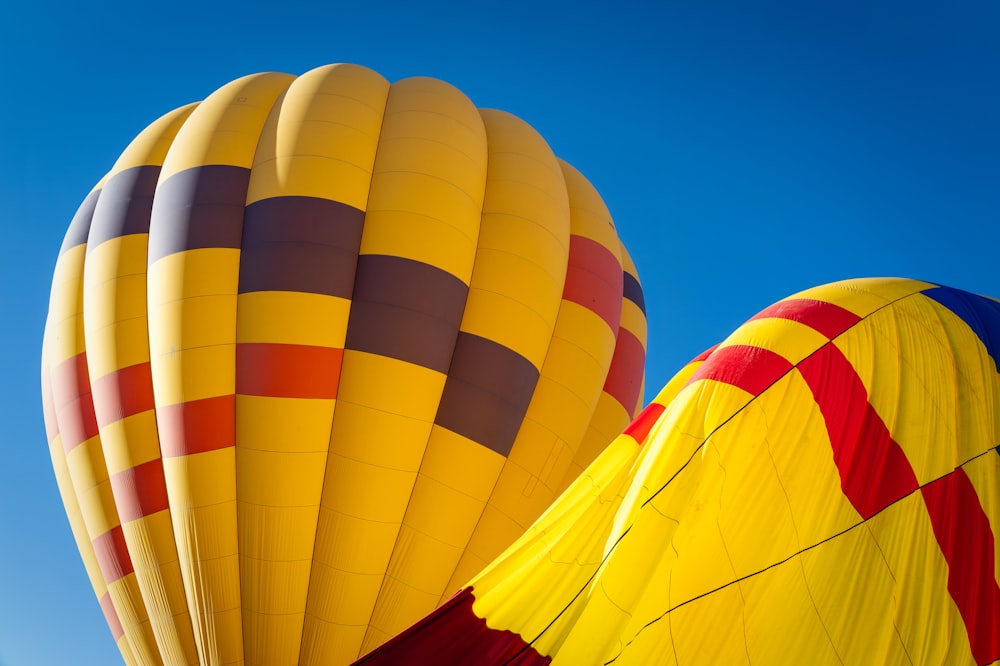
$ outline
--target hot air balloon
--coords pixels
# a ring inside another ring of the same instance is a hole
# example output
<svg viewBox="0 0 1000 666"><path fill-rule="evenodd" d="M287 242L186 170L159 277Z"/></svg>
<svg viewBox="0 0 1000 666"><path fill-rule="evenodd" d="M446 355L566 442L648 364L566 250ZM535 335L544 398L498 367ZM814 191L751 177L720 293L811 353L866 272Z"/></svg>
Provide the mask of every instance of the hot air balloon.
<svg viewBox="0 0 1000 666"><path fill-rule="evenodd" d="M993 664L1000 660L1000 365L1000 302L948 287L903 278L845 281L807 290L768 307L682 370L520 539L443 606L359 662L370 666L393 663L487 664Z"/></svg>
<svg viewBox="0 0 1000 666"><path fill-rule="evenodd" d="M530 126L506 112L479 109L444 81L417 77L393 83L359 65L332 65L297 76L269 72L240 79L155 121L134 140L84 202L70 225L55 268L42 357L42 383L48 436L57 480L84 564L126 664L338 664L355 659L433 609L512 542L634 416L640 404L646 328L641 287L605 206L585 177L558 158Z"/></svg>

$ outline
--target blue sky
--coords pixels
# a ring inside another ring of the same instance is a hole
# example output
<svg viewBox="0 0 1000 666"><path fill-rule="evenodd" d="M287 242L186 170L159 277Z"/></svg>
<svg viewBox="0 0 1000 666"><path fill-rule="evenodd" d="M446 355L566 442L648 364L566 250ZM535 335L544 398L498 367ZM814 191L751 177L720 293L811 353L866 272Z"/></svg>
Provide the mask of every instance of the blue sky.
<svg viewBox="0 0 1000 666"><path fill-rule="evenodd" d="M956 3L829 1L809 2L613 2L395 3L214 2L128 3L23 3L7 8L0 29L0 198L3 380L0 384L4 464L0 466L0 666L116 663L117 653L72 542L49 463L38 389L40 347L50 276L63 233L78 204L137 132L165 111L201 98L244 73L275 70L298 74L331 61L363 63L393 80L419 74L445 79L465 92L479 106L505 109L527 120L601 191L637 264L645 290L650 327L647 397L681 365L772 301L815 284L856 276L893 275L925 279L1000 297L1000 4L990 0Z"/></svg>

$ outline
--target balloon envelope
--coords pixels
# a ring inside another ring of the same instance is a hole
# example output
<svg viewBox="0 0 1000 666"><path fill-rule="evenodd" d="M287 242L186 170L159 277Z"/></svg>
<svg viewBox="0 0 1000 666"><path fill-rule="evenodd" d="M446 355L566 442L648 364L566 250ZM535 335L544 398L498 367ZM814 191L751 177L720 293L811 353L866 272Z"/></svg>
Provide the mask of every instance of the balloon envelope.
<svg viewBox="0 0 1000 666"><path fill-rule="evenodd" d="M557 158L534 130L508 113L477 109L455 87L420 77L392 84L364 67L335 64L296 77L273 73L245 77L154 122L136 138L85 201L70 226L55 268L43 353L42 385L53 466L84 563L126 664L331 664L351 661L431 610L516 538L634 415L640 402L646 333L641 287L601 199L583 176Z"/></svg>
<svg viewBox="0 0 1000 666"><path fill-rule="evenodd" d="M1000 660L1000 372L1000 301L912 279L872 279L841 282L805 291L767 308L686 367L526 533L447 604L361 661L369 665L394 663L643 664L991 664Z"/></svg>

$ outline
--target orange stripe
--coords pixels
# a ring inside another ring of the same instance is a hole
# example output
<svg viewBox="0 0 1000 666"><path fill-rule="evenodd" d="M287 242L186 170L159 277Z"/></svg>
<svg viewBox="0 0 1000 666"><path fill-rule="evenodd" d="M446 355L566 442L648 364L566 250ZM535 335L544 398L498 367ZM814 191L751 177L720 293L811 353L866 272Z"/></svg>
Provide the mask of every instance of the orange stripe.
<svg viewBox="0 0 1000 666"><path fill-rule="evenodd" d="M98 426L95 414L89 379L86 353L84 352L65 360L52 370L52 381L53 399L63 445L67 453L90 438L98 434Z"/></svg>
<svg viewBox="0 0 1000 666"><path fill-rule="evenodd" d="M161 407L156 410L157 421L160 434L161 452L163 457L181 456L235 446L235 395L225 395Z"/></svg>
<svg viewBox="0 0 1000 666"><path fill-rule="evenodd" d="M124 634L123 628L112 601L108 592L104 592L106 593L100 597L99 602L103 613L115 641L119 640Z"/></svg>
<svg viewBox="0 0 1000 666"><path fill-rule="evenodd" d="M640 413L622 433L631 437L641 446L645 441L656 422L665 410L665 406L658 403L653 402L643 409Z"/></svg>
<svg viewBox="0 0 1000 666"><path fill-rule="evenodd" d="M238 394L259 396L336 399L344 350L337 348L291 344L265 343L239 343L236 349L236 390Z"/></svg>
<svg viewBox="0 0 1000 666"><path fill-rule="evenodd" d="M95 553L101 571L106 583L110 584L133 572L133 568L121 526L119 525L92 540Z"/></svg>
<svg viewBox="0 0 1000 666"><path fill-rule="evenodd" d="M153 409L154 403L150 363L144 362L112 372L94 381L93 386L94 401L98 424L103 427L132 415Z"/></svg>
<svg viewBox="0 0 1000 666"><path fill-rule="evenodd" d="M157 458L113 475L110 479L121 522L131 521L164 510L168 508L168 500L161 458Z"/></svg>

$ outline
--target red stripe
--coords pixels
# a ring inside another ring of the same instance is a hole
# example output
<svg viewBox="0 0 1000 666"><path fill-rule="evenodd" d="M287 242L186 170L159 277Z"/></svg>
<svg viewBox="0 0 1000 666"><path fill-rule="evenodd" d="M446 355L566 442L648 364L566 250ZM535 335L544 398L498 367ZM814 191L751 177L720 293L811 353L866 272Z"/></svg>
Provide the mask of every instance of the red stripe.
<svg viewBox="0 0 1000 666"><path fill-rule="evenodd" d="M918 486L916 476L902 449L891 437L889 431L868 400L867 391L850 362L834 344L828 344L798 365L824 416L845 495L863 518L868 519L893 502L916 490ZM921 488L936 538L949 567L948 589L965 623L973 656L980 665L1000 659L1000 593L994 573L995 544L991 528L974 488L963 471L959 469Z"/></svg>
<svg viewBox="0 0 1000 666"><path fill-rule="evenodd" d="M98 563L106 583L110 584L133 572L133 566L128 551L121 526L119 525L99 536L92 541Z"/></svg>
<svg viewBox="0 0 1000 666"><path fill-rule="evenodd" d="M64 449L67 453L77 446L98 434L98 427L91 393L86 356L85 352L68 359L54 368L51 375L54 406Z"/></svg>
<svg viewBox="0 0 1000 666"><path fill-rule="evenodd" d="M111 600L109 593L106 592L99 600L102 611L113 636L116 641L120 639L124 634L123 628L119 618Z"/></svg>
<svg viewBox="0 0 1000 666"><path fill-rule="evenodd" d="M168 500L161 458L157 458L111 476L110 480L120 519L123 523L167 509Z"/></svg>
<svg viewBox="0 0 1000 666"><path fill-rule="evenodd" d="M948 589L957 606L965 624L974 658L978 664L988 664L1000 659L1000 588L994 574L995 544L990 524L974 487L963 469L959 469L925 486L921 489L938 543L949 566Z"/></svg>
<svg viewBox="0 0 1000 666"><path fill-rule="evenodd" d="M869 402L865 386L849 361L835 345L827 344L799 364L799 370L809 385L825 419L845 494L863 517L867 519L896 500L915 490L918 485L915 474L900 446L892 440L888 429ZM813 299L793 299L775 303L757 315L753 319L770 317L788 319L806 324L831 339L836 337L860 321L859 316L835 304Z"/></svg>
<svg viewBox="0 0 1000 666"><path fill-rule="evenodd" d="M758 395L785 374L791 370L792 366L788 360L775 352L759 347L747 345L732 345L717 348L698 368L687 382L689 384L702 379L709 379L732 385L742 389L754 396Z"/></svg>
<svg viewBox="0 0 1000 666"><path fill-rule="evenodd" d="M236 368L236 390L239 394L261 396L336 399L344 350L337 348L289 344L265 343L241 343L237 345Z"/></svg>
<svg viewBox="0 0 1000 666"><path fill-rule="evenodd" d="M384 644L354 663L367 666L409 664L447 664L451 666L479 666L485 664L508 664L514 666L541 666L551 663L551 657L541 655L519 635L510 631L487 627L486 620L475 615L473 609L474 597L471 588L465 588L457 593L440 607Z"/></svg>
<svg viewBox="0 0 1000 666"><path fill-rule="evenodd" d="M892 503L917 489L918 483L914 472L901 448L891 437L887 428L869 402L866 388L852 365L835 344L828 343L799 364L798 369L808 384L825 420L844 493L863 519L868 519Z"/></svg>
<svg viewBox="0 0 1000 666"><path fill-rule="evenodd" d="M572 235L571 240L563 299L576 303L598 314L608 325L612 331L617 332L620 322L623 293L623 271L620 263L611 251L596 241L582 236Z"/></svg>
<svg viewBox="0 0 1000 666"><path fill-rule="evenodd" d="M623 432L623 434L633 437L639 445L644 444L653 426L665 410L665 406L655 402L650 404L640 412L640 413Z"/></svg>
<svg viewBox="0 0 1000 666"><path fill-rule="evenodd" d="M624 407L629 416L633 414L639 399L639 395L642 385L643 370L645 362L645 351L639 339L630 331L622 327L618 332L616 345L603 390L610 395Z"/></svg>
<svg viewBox="0 0 1000 666"><path fill-rule="evenodd" d="M235 446L235 395L225 395L156 408L156 413L160 439L162 457L168 457L187 455Z"/></svg>
<svg viewBox="0 0 1000 666"><path fill-rule="evenodd" d="M127 417L153 409L154 404L150 363L144 362L107 374L93 382L93 395L98 424L103 427Z"/></svg>
<svg viewBox="0 0 1000 666"><path fill-rule="evenodd" d="M751 320L766 318L780 318L800 322L811 327L831 339L836 337L860 321L861 317L835 304L824 301L813 299L802 298L781 301L770 306L753 317Z"/></svg>

